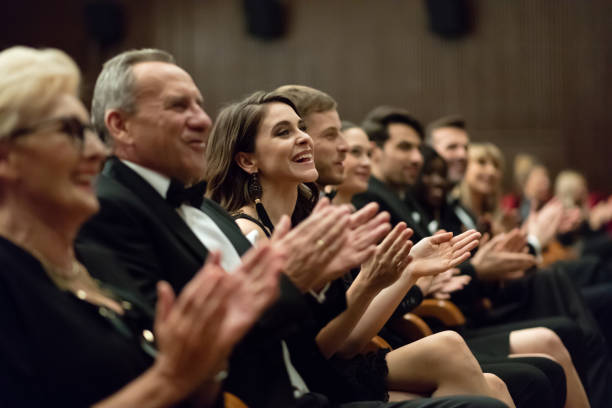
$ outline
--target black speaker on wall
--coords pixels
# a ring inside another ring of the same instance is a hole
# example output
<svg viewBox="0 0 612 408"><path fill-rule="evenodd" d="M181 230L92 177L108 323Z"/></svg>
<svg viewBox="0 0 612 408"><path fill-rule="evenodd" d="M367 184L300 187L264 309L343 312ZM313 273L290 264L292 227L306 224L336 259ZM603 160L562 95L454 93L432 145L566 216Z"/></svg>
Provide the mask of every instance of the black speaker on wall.
<svg viewBox="0 0 612 408"><path fill-rule="evenodd" d="M430 29L435 33L445 38L459 38L469 33L472 25L472 7L468 0L426 0L426 4L428 13Z"/></svg>
<svg viewBox="0 0 612 408"><path fill-rule="evenodd" d="M280 0L244 0L244 8L246 17L247 29L248 33L256 37L269 40L280 38L286 33L286 11L284 3Z"/></svg>
<svg viewBox="0 0 612 408"><path fill-rule="evenodd" d="M115 1L105 0L94 0L86 2L84 10L86 28L93 39L103 48L117 44L123 39L125 32L125 19L123 6Z"/></svg>

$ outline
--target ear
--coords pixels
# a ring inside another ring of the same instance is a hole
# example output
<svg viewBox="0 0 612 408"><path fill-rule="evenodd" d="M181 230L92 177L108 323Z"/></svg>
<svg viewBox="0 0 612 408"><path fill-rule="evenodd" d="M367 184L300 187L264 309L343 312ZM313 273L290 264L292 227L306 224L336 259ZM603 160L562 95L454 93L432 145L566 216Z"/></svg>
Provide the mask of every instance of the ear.
<svg viewBox="0 0 612 408"><path fill-rule="evenodd" d="M0 180L14 179L17 175L15 169L11 164L11 160L9 143L0 141Z"/></svg>
<svg viewBox="0 0 612 408"><path fill-rule="evenodd" d="M372 148L372 159L371 159L373 164L377 165L382 161L383 157L383 152L381 148L375 142L371 141L370 143Z"/></svg>
<svg viewBox="0 0 612 408"><path fill-rule="evenodd" d="M128 125L126 115L122 112L113 108L105 113L105 124L111 137L113 138L115 142L119 142L123 144L132 144L133 140L128 131Z"/></svg>
<svg viewBox="0 0 612 408"><path fill-rule="evenodd" d="M258 171L257 161L256 160L253 153L238 152L235 156L235 160L239 167L240 167L246 172L250 174L255 173Z"/></svg>

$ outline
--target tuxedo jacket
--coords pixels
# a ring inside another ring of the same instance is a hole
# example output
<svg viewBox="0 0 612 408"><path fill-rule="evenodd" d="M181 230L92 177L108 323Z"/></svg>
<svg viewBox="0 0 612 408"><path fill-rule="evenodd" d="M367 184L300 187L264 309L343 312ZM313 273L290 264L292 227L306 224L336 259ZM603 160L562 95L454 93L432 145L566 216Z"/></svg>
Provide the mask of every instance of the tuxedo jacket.
<svg viewBox="0 0 612 408"><path fill-rule="evenodd" d="M387 211L390 215L390 221L393 226L402 221L406 223L414 232L412 240L415 242L430 235L425 224L421 222L422 217L415 219L414 215L415 209L411 207L383 182L375 177L371 176L368 183L368 190L354 196L352 202L357 208L361 208L371 202L378 202L381 211Z"/></svg>
<svg viewBox="0 0 612 408"><path fill-rule="evenodd" d="M135 282L139 290L153 306L156 296L155 291L157 280L167 280L178 293L203 265L208 251L175 210L149 183L115 157L111 157L106 163L97 181L97 193L100 203L100 211L82 227L77 239L77 247L94 244L110 250L129 275L128 282ZM301 322L311 318L309 308L302 294L284 275L280 281L281 293L279 300L262 316L255 326L235 349L230 362L230 376L226 382L226 389L242 398L247 404L255 406L292 406L294 399L291 386L283 363L280 340L299 330ZM210 216L232 243L240 255L250 248L250 244L233 220L220 206L205 198L201 210ZM121 287L124 283L120 279L110 283Z"/></svg>

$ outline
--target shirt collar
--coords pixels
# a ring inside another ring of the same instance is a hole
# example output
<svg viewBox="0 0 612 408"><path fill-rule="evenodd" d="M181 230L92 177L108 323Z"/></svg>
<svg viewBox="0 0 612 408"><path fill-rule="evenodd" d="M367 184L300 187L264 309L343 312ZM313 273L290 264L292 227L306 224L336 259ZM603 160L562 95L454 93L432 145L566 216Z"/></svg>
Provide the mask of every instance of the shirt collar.
<svg viewBox="0 0 612 408"><path fill-rule="evenodd" d="M170 185L170 179L167 177L153 170L149 169L137 164L127 160L121 160L121 162L125 164L139 175L144 179L165 199L167 194L168 189Z"/></svg>

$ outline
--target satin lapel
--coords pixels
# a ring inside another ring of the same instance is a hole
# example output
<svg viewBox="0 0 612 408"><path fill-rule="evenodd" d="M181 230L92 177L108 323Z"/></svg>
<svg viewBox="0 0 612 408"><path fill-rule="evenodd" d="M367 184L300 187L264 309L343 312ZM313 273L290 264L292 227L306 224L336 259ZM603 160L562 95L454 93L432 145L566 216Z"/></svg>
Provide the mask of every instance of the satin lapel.
<svg viewBox="0 0 612 408"><path fill-rule="evenodd" d="M240 256L242 256L247 250L251 248L251 244L245 237L235 222L228 213L215 203L209 199L205 199L202 205L201 210L205 212L216 224L230 241Z"/></svg>
<svg viewBox="0 0 612 408"><path fill-rule="evenodd" d="M129 189L133 194L135 199L139 199L147 209L154 213L155 217L160 223L165 224L168 230L168 234L176 237L189 248L200 263L205 261L208 251L178 214L174 208L167 203L164 199L149 183L115 157L108 160L103 170L102 174L114 179Z"/></svg>

